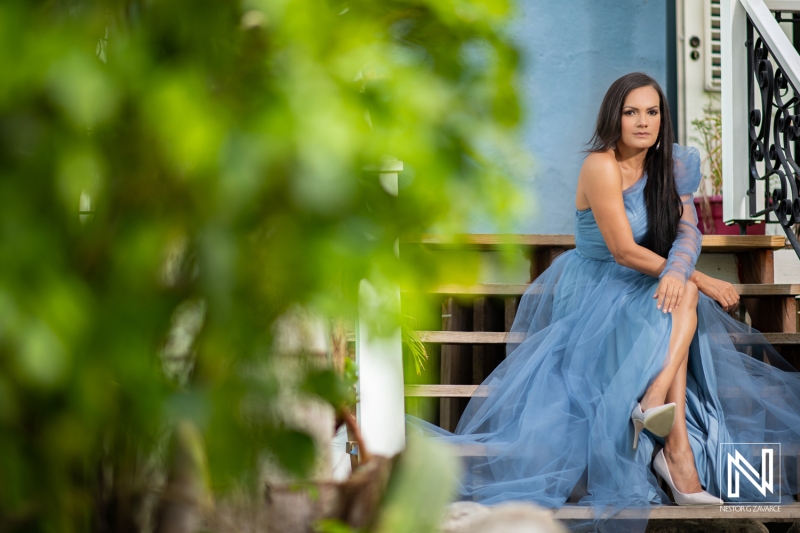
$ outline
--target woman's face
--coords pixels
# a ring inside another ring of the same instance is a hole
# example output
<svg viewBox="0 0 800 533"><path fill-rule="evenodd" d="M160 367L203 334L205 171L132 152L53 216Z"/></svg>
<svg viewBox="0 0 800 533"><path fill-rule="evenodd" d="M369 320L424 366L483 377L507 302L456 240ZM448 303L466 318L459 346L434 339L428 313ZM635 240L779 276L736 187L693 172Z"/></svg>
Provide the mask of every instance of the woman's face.
<svg viewBox="0 0 800 533"><path fill-rule="evenodd" d="M661 120L660 103L658 93L653 87L646 86L632 90L626 97L623 104L621 120L621 135L618 141L631 148L642 148L647 149L655 144L660 130Z"/></svg>

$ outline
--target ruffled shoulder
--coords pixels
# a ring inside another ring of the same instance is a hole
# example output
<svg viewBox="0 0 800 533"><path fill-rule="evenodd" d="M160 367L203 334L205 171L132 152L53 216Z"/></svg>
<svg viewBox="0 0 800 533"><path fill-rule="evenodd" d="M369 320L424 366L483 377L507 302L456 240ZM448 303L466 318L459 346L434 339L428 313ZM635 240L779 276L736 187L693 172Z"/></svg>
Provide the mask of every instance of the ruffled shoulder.
<svg viewBox="0 0 800 533"><path fill-rule="evenodd" d="M677 191L679 195L691 194L698 189L702 175L701 172L701 157L698 149L694 147L678 145L676 142L673 146L674 174L676 183Z"/></svg>

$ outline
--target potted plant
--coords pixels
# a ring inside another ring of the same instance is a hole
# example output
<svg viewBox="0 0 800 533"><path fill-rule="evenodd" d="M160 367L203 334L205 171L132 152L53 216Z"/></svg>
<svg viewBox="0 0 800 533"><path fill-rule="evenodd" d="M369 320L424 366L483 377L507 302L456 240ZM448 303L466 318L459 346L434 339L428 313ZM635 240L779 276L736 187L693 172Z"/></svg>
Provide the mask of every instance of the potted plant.
<svg viewBox="0 0 800 533"><path fill-rule="evenodd" d="M694 199L700 232L704 234L733 235L739 234L739 225L725 225L722 219L722 143L721 110L713 104L718 103L718 99L712 99L704 108L704 114L702 118L693 120L692 124L699 134L690 138L701 146L705 153L708 172L704 177L699 188L700 197ZM763 235L765 231L765 224L761 223L747 226L747 235Z"/></svg>

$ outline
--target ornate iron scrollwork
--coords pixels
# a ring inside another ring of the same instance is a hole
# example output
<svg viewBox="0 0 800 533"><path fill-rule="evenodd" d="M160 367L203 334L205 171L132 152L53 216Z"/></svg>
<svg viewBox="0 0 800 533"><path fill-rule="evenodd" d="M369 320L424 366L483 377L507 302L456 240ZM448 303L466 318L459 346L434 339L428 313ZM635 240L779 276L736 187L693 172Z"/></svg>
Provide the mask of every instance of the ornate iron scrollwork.
<svg viewBox="0 0 800 533"><path fill-rule="evenodd" d="M797 192L800 187L800 166L794 158L800 144L800 93L787 77L783 68L774 57L748 16L747 23L747 42L749 121L749 209L751 217L765 215L765 222L780 223L799 258L800 257L800 243L792 227L800 221L800 197ZM765 207L760 212L757 208L756 184L759 180L765 183ZM760 110L755 106L756 89L760 98ZM756 164L763 161L764 166L763 175ZM774 182L775 186L770 194L770 187ZM770 219L772 213L777 220Z"/></svg>

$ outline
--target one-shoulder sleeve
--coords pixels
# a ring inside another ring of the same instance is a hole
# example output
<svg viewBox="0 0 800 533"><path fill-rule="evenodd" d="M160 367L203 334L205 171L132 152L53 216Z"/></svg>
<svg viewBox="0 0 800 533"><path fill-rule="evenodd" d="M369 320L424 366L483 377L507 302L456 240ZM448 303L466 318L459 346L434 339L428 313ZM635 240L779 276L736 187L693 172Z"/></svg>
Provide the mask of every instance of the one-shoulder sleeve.
<svg viewBox="0 0 800 533"><path fill-rule="evenodd" d="M693 194L699 186L701 178L701 160L699 152L696 148L681 146L674 143L673 148L674 172L677 191L680 196L683 207L683 211L679 224L677 236L669 252L666 265L659 277L669 276L674 277L684 283L688 280L694 271L696 261L700 253L702 242L702 235L697 226L698 222L693 200Z"/></svg>

